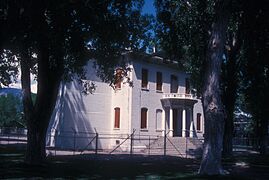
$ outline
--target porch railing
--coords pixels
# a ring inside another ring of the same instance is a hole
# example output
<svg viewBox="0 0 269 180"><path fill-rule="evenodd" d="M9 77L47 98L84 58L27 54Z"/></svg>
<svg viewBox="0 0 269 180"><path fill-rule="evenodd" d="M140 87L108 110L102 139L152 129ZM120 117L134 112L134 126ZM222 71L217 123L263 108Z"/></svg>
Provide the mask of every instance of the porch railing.
<svg viewBox="0 0 269 180"><path fill-rule="evenodd" d="M178 93L167 93L163 95L163 98L172 98L179 99L177 98L184 99L194 99L194 96L192 94Z"/></svg>

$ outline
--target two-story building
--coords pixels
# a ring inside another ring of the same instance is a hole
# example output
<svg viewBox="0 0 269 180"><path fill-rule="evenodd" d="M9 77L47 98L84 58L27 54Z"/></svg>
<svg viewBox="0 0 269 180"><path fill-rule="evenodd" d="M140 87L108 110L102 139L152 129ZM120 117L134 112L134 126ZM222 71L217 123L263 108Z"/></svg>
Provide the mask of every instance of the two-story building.
<svg viewBox="0 0 269 180"><path fill-rule="evenodd" d="M119 136L125 134L130 134L135 131L136 135L142 136L147 135L162 137L166 134L171 137L202 137L204 129L203 114L201 101L192 95L188 74L178 68L177 62L170 62L158 56L150 55L140 56L136 56L131 53L126 53L124 58L130 71L127 72L127 76L132 83L127 83L125 79L121 79L117 81L114 88L101 81L97 74L92 61L89 62L87 67L87 80L95 85L95 90L92 94L85 95L82 93L83 87L78 81L73 81L69 83L62 83L57 103L48 129L47 142L48 146L54 146L60 148L71 148L75 146L82 149L88 146L91 141L90 134L98 133L104 137L106 134L108 138L100 139L98 143L99 149L110 149L124 141ZM121 68L115 70L116 76L121 73Z"/></svg>

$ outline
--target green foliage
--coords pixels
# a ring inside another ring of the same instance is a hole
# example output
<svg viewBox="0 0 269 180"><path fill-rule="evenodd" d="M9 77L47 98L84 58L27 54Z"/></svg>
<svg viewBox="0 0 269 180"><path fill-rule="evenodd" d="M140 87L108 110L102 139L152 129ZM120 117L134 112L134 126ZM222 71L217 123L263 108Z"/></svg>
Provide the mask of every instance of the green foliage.
<svg viewBox="0 0 269 180"><path fill-rule="evenodd" d="M25 127L26 125L25 121L23 120L22 105L20 98L11 94L6 94L8 95L4 95L0 96L0 126L3 127Z"/></svg>
<svg viewBox="0 0 269 180"><path fill-rule="evenodd" d="M269 61L268 63L269 51L269 18L268 20L269 13L268 2L263 0L259 3L251 2L247 5L243 6L246 14L244 18L244 41L242 53L243 55L242 72L241 77L243 80L243 85L242 90L244 94L246 100L246 104L248 109L251 113L255 121L255 126L254 127L256 135L261 136L268 135L268 119L269 101L268 103L269 95Z"/></svg>
<svg viewBox="0 0 269 180"><path fill-rule="evenodd" d="M7 50L3 50L3 52L2 54L0 50L0 88L4 87L2 86L7 86L11 83L15 81L17 79L18 67L18 62L15 56L11 52Z"/></svg>
<svg viewBox="0 0 269 180"><path fill-rule="evenodd" d="M167 1L156 1L158 24L157 31L157 35L159 39L159 43L162 48L167 54L168 58L179 61L186 69L187 71L191 73L191 78L192 84L198 91L200 93L202 86L202 75L204 71L205 62L207 46L209 38L209 32L211 28L212 20L213 2L209 0L205 1L197 1L193 0L189 1L178 1L171 0Z"/></svg>
<svg viewBox="0 0 269 180"><path fill-rule="evenodd" d="M153 17L146 15L142 17L141 12L143 4L143 0L127 1L116 0L102 1L56 1L51 0L46 2L42 1L29 2L21 0L12 2L10 1L1 1L0 21L1 25L0 35L1 49L6 48L12 53L16 55L20 62L22 58L27 58L32 72L36 74L38 70L37 62L42 55L40 50L45 48L48 53L49 60L48 65L52 76L59 76L66 80L72 79L74 74L78 74L83 78L85 73L83 67L89 59L96 59L100 77L107 82L111 82L113 78L114 68L119 62L119 56L127 49L134 51L145 51L149 43L148 39L152 36L150 30L152 26Z"/></svg>

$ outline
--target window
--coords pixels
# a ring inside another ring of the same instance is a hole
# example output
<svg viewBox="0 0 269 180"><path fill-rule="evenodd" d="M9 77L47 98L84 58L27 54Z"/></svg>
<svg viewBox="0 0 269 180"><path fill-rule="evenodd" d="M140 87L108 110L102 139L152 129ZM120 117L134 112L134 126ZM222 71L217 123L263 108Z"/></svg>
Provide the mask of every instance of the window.
<svg viewBox="0 0 269 180"><path fill-rule="evenodd" d="M197 113L197 131L201 131L201 113Z"/></svg>
<svg viewBox="0 0 269 180"><path fill-rule="evenodd" d="M156 77L156 90L158 91L162 91L162 73L161 72L157 72Z"/></svg>
<svg viewBox="0 0 269 180"><path fill-rule="evenodd" d="M123 70L120 68L119 67L116 71L114 84L115 88L116 89L120 89L121 88L121 84L123 76Z"/></svg>
<svg viewBox="0 0 269 180"><path fill-rule="evenodd" d="M156 112L156 130L161 130L162 128L162 110L161 109L157 109Z"/></svg>
<svg viewBox="0 0 269 180"><path fill-rule="evenodd" d="M177 76L173 75L171 75L171 80L170 93L177 93L178 91L178 81Z"/></svg>
<svg viewBox="0 0 269 180"><path fill-rule="evenodd" d="M190 94L190 82L188 78L186 78L185 81L185 94Z"/></svg>
<svg viewBox="0 0 269 180"><path fill-rule="evenodd" d="M114 128L120 128L120 108L116 107L118 108L114 108L114 113L115 111L114 115L115 113L114 124Z"/></svg>
<svg viewBox="0 0 269 180"><path fill-rule="evenodd" d="M147 113L148 109L146 108L142 108L141 111L141 129L146 129L147 127Z"/></svg>
<svg viewBox="0 0 269 180"><path fill-rule="evenodd" d="M146 69L142 69L142 82L141 87L147 89L148 87L148 70Z"/></svg>

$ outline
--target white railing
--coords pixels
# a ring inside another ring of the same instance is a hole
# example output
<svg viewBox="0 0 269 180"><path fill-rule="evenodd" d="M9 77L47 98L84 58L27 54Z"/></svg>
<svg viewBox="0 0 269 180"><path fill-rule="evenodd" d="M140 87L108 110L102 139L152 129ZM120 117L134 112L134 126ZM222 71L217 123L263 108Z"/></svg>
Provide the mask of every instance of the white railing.
<svg viewBox="0 0 269 180"><path fill-rule="evenodd" d="M194 99L195 98L192 94L178 93L166 93L168 94L164 94L163 97L163 98L167 98L182 99Z"/></svg>

